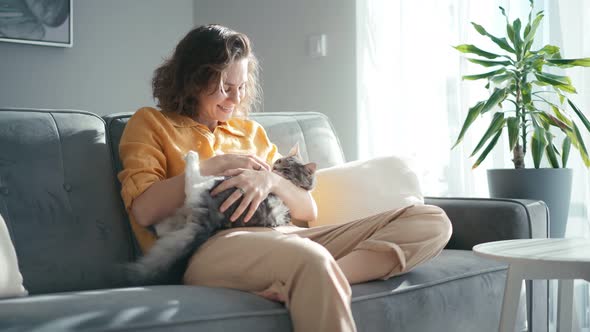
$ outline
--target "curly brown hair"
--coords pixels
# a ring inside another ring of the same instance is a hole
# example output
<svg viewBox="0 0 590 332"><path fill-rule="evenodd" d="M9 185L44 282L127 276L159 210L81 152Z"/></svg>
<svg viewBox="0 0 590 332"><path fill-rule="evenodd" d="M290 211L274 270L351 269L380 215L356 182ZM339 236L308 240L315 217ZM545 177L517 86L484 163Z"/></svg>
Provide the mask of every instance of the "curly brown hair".
<svg viewBox="0 0 590 332"><path fill-rule="evenodd" d="M152 82L153 96L159 108L163 110L175 112L191 117L196 116L200 93L209 89L211 93L220 87L223 72L235 61L248 59L248 79L246 83L246 94L236 109L236 116L247 116L252 107L258 100L260 93L260 88L258 80L258 62L252 50L250 42L246 35L220 25L204 25L196 28L189 32L178 44L171 58L167 59L155 72Z"/></svg>

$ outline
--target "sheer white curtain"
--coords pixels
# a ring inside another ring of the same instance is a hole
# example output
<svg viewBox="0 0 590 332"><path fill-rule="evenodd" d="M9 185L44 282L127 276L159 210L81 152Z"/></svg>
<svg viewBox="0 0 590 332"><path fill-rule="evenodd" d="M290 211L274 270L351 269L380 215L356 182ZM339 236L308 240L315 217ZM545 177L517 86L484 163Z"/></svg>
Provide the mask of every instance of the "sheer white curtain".
<svg viewBox="0 0 590 332"><path fill-rule="evenodd" d="M590 3L586 0L565 0L555 1L545 0L548 17L548 23L544 31L550 43L561 46L562 55L569 57L590 57L590 21L586 19L590 13ZM579 158L570 158L571 166L574 170L571 206L566 236L579 236L590 237L590 175ZM571 98L587 116L590 116L590 68L572 68L567 71L579 93ZM575 302L579 325L581 331L590 331L590 294L589 287L587 282L576 280L575 285ZM590 146L590 135L585 133L584 137L587 147Z"/></svg>
<svg viewBox="0 0 590 332"><path fill-rule="evenodd" d="M498 143L506 149L496 148L477 169L470 169L475 160L467 158L488 126L489 121L475 121L461 145L450 151L458 135L469 107L489 95L481 81L462 81L461 76L485 71L482 67L469 63L451 46L465 43L477 45L484 49L497 50L497 46L474 30L470 22L481 24L492 34L504 36L505 22L497 6L504 6L511 20L520 17L525 20L529 10L529 0L513 0L471 1L466 0L357 0L358 115L359 158L367 158L389 154L401 155L411 158L418 169L425 195L433 196L488 197L486 168L513 168L505 137ZM590 19L590 0L535 0L535 11L544 10L546 15L535 43L534 50L547 43L560 46L564 57L590 57ZM574 176L570 218L566 236L590 236L590 172L584 167L575 149L570 155L568 166L574 169ZM586 115L590 118L590 68L570 68L564 73L571 77L579 93L571 98ZM576 283L576 296L580 326L588 327L590 318L587 283ZM585 134L586 145L590 148L590 136ZM532 161L529 153L526 163L531 167Z"/></svg>
<svg viewBox="0 0 590 332"><path fill-rule="evenodd" d="M550 42L561 46L562 55L568 57L590 57L590 22L586 19L590 13L590 3L586 0L564 0L560 1L547 1L548 23L545 32ZM567 233L572 236L584 235L588 237L590 233L589 211L590 205L590 179L589 172L585 170L582 161L573 154L570 158L571 166L574 170L572 201ZM570 68L566 73L570 76L578 91L577 95L572 96L572 99L588 118L590 114L590 68ZM586 147L590 146L590 135L585 134Z"/></svg>

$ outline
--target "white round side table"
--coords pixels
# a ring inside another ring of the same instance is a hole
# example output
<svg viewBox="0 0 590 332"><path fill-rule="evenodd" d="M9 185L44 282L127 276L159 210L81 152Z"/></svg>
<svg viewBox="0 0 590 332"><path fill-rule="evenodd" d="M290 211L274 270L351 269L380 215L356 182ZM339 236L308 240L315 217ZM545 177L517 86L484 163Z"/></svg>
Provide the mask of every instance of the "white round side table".
<svg viewBox="0 0 590 332"><path fill-rule="evenodd" d="M534 279L559 279L558 294L558 332L572 331L573 285L573 279L584 279L590 281L590 240L581 238L551 238L547 239L523 239L500 241L485 243L474 246L473 250L476 255L508 263L509 267L504 293L499 332L514 332L516 316L519 303L522 281Z"/></svg>

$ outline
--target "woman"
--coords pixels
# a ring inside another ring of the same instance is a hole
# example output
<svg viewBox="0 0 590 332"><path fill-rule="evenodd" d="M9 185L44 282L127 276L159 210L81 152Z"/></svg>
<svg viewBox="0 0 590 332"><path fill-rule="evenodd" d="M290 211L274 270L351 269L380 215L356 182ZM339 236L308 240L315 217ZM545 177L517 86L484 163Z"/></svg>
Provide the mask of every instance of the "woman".
<svg viewBox="0 0 590 332"><path fill-rule="evenodd" d="M147 252L155 239L150 227L179 208L184 203L184 155L190 150L198 151L201 162L201 172L207 175L233 176L213 190L212 195L227 189L237 188L221 207L222 211L242 199L232 218L243 215L247 221L264 198L271 193L280 197L289 208L293 220L312 221L317 215L315 202L309 192L297 187L270 171L270 164L280 155L260 125L247 119L248 110L258 97L257 62L246 36L219 25L196 27L180 41L172 57L156 70L153 82L153 93L160 109L144 108L138 110L128 122L120 144L120 153L124 169L119 175L122 185L122 194L136 236L143 250ZM437 255L448 241L451 231L450 222L442 210L432 206L414 206L339 225L308 228L291 225L272 229L253 227L224 230L213 236L192 256L184 276L185 284L239 289L252 292L273 300L284 302L289 309L295 331L355 331L350 305L351 295L350 285L376 279L386 279L406 272L418 264Z"/></svg>

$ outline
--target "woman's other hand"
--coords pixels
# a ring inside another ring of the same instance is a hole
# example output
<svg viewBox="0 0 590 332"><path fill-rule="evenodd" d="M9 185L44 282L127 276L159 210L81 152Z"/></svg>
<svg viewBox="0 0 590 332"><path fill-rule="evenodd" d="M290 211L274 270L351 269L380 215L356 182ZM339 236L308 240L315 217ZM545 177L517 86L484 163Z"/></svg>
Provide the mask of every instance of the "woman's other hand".
<svg viewBox="0 0 590 332"><path fill-rule="evenodd" d="M261 170L265 170L269 171L271 168L263 159L253 154L221 154L200 162L200 166L202 175L210 176L210 175L214 176L225 175L224 172L235 169Z"/></svg>
<svg viewBox="0 0 590 332"><path fill-rule="evenodd" d="M279 176L265 168L261 171L257 171L252 169L241 168L226 170L222 175L231 177L220 184L210 193L214 196L228 189L235 188L237 189L224 201L220 207L220 212L223 212L243 197L239 205L230 218L230 221L234 222L248 209L243 222L248 222L252 217L260 204L264 200L277 184Z"/></svg>

